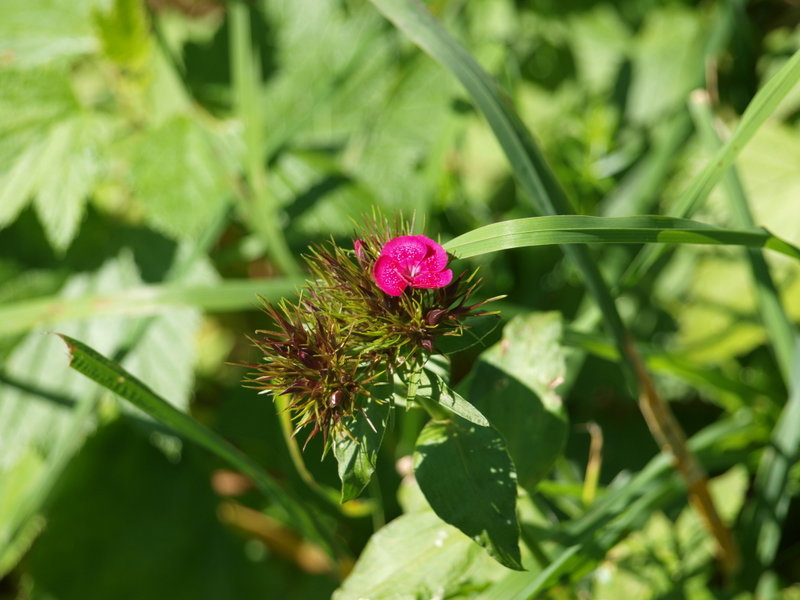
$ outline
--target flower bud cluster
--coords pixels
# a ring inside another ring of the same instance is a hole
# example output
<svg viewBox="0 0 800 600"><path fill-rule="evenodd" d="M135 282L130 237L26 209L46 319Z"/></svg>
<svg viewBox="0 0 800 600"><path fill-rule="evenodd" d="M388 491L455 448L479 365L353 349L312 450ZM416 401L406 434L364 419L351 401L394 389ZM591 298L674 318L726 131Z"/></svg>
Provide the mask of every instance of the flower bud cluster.
<svg viewBox="0 0 800 600"><path fill-rule="evenodd" d="M486 302L466 305L478 284L474 273L454 275L446 268L447 256L443 248L425 236L410 236L410 226L402 222L392 227L384 220L374 219L363 227L351 250L342 248L333 242L312 248L306 259L312 279L294 303L283 301L274 307L264 302L264 310L274 323L272 329L257 331L252 341L262 354L261 362L246 365L252 370L244 384L268 393L287 396L289 410L296 425L295 433L306 426L311 426L309 439L321 432L327 446L333 432L346 431L347 419L356 412L374 384L388 375L404 378L421 367L431 353L436 352L436 341L441 336L462 335L464 317L485 314L475 311Z"/></svg>

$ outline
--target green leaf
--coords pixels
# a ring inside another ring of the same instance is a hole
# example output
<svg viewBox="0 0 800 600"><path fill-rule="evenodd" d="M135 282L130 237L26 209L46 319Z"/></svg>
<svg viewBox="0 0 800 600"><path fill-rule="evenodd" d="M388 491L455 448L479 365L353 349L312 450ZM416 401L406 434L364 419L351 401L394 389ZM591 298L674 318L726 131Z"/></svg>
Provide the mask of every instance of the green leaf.
<svg viewBox="0 0 800 600"><path fill-rule="evenodd" d="M0 373L0 500L6 513L0 520L0 549L17 547L26 535L26 529L43 504L65 465L93 426L92 412L96 398L91 383L71 371L63 361L63 347L56 338L37 331L28 334L11 352ZM110 261L96 273L71 277L60 294L63 298L95 292L108 292L139 281L134 264L123 258ZM122 318L85 320L81 322L62 323L63 329L74 335L79 335L108 350L117 349L128 329ZM11 568L18 557L2 553L0 559L4 569Z"/></svg>
<svg viewBox="0 0 800 600"><path fill-rule="evenodd" d="M632 120L649 124L655 122L685 103L687 94L700 83L703 66L703 44L708 35L708 23L704 23L698 12L684 7L674 5L650 11L631 49L632 72L630 88L628 94L626 110Z"/></svg>
<svg viewBox="0 0 800 600"><path fill-rule="evenodd" d="M481 227L460 236L444 244L446 250L459 257L464 258L506 249L531 246L558 244L614 243L708 244L768 248L794 258L800 260L800 249L762 229L725 229L689 220L658 216L628 217L611 218L567 215L525 218L495 223Z"/></svg>
<svg viewBox="0 0 800 600"><path fill-rule="evenodd" d="M429 384L418 387L416 395L418 399L427 398L445 408L450 413L456 415L469 422L482 427L489 427L489 422L483 414L454 390L449 385L442 377L426 369L425 374Z"/></svg>
<svg viewBox="0 0 800 600"><path fill-rule="evenodd" d="M559 313L535 313L527 316L516 317L505 326L503 340L482 354L469 379L468 398L480 410L503 437L516 467L519 484L530 490L547 474L562 451L567 440L567 420L561 399L553 390L565 375L564 352L561 345L561 318Z"/></svg>
<svg viewBox="0 0 800 600"><path fill-rule="evenodd" d="M108 10L95 12L95 22L99 39L102 45L104 55L124 68L134 71L142 66L148 60L151 40L146 8L139 0L113 0L112 5Z"/></svg>
<svg viewBox="0 0 800 600"><path fill-rule="evenodd" d="M338 471L342 484L341 502L345 502L359 496L371 479L376 466L379 451L390 416L392 406L388 399L391 395L393 386L388 384L373 387L376 391L374 396L363 400L359 410L343 424L347 431L339 433L333 444L333 452L338 464Z"/></svg>
<svg viewBox="0 0 800 600"><path fill-rule="evenodd" d="M179 435L209 450L252 479L257 488L269 498L281 507L288 522L332 553L333 549L328 535L320 526L315 517L289 492L280 487L274 479L256 463L209 429L156 394L148 387L117 364L109 360L81 342L65 335L60 335L70 350L70 367L78 371L126 400Z"/></svg>
<svg viewBox="0 0 800 600"><path fill-rule="evenodd" d="M502 438L492 427L478 425L453 414L451 419L443 421L433 420L424 427L418 438L414 454L415 475L422 491L431 507L442 520L455 526L483 547L501 564L511 569L522 570L518 543L519 529L516 514L516 476L512 462Z"/></svg>
<svg viewBox="0 0 800 600"><path fill-rule="evenodd" d="M11 57L16 64L22 67L30 67L65 58L93 52L98 47L92 34L89 16L93 8L100 4L103 0L76 0L68 2L55 2L51 0L4 0L0 5L0 54Z"/></svg>
<svg viewBox="0 0 800 600"><path fill-rule="evenodd" d="M146 219L156 228L175 238L190 239L197 236L212 223L230 194L220 157L213 146L210 135L188 117L175 117L157 128L148 132L138 145L131 165L135 193L145 212Z"/></svg>
<svg viewBox="0 0 800 600"><path fill-rule="evenodd" d="M449 335L441 336L436 339L436 347L442 354L449 355L477 346L487 347L487 340L502 322L500 318L496 315L485 315L476 317L469 317L462 322L465 327L464 332L460 335Z"/></svg>
<svg viewBox="0 0 800 600"><path fill-rule="evenodd" d="M456 598L480 588L504 570L457 529L445 523L430 511L426 510L402 516L394 520L372 536L350 575L333 595L333 600L417 600L421 598Z"/></svg>

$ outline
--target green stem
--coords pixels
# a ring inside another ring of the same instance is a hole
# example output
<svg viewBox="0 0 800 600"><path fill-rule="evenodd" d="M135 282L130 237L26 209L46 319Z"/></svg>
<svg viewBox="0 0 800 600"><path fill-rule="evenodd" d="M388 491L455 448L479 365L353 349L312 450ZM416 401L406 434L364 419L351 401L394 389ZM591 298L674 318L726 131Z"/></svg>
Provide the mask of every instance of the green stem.
<svg viewBox="0 0 800 600"><path fill-rule="evenodd" d="M264 127L259 96L260 78L260 67L258 56L254 53L250 25L249 6L241 1L229 3L231 69L236 110L244 126L245 156L245 172L249 185L246 193L239 195L240 207L247 222L263 240L277 266L287 275L297 275L302 271L289 248L279 221L279 208L266 183Z"/></svg>

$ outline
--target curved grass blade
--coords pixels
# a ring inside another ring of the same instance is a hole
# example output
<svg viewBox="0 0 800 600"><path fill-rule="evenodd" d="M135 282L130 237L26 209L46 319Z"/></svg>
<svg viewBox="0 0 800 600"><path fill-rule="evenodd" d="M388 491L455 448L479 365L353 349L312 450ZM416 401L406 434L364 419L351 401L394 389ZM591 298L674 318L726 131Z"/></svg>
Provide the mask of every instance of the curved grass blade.
<svg viewBox="0 0 800 600"><path fill-rule="evenodd" d="M321 526L312 513L304 508L302 503L286 490L282 489L260 466L217 434L189 416L175 408L132 375L88 346L66 335L58 334L68 346L70 354L70 367L123 398L182 437L207 449L250 478L262 493L282 508L287 523L297 528L305 535L319 544L333 557L335 546L330 536Z"/></svg>
<svg viewBox="0 0 800 600"><path fill-rule="evenodd" d="M759 129L774 112L780 103L800 79L800 50L798 50L776 74L761 88L747 107L738 126L729 140L717 151L712 159L677 200L669 212L674 217L686 217L691 215L700 203L704 200L733 164L738 155ZM626 283L636 280L652 266L665 251L660 248L646 248L631 265L625 277Z"/></svg>
<svg viewBox="0 0 800 600"><path fill-rule="evenodd" d="M800 458L800 337L795 346L795 360L791 375L791 394L773 430L769 446L765 450L758 467L755 480L755 498L745 514L743 535L749 554L744 573L745 579L755 580L767 569L771 567L776 555L782 535L783 526L793 494L790 481L790 470Z"/></svg>
<svg viewBox="0 0 800 600"><path fill-rule="evenodd" d="M762 253L754 249L749 249L746 254L750 267L762 322L767 330L777 362L785 383L789 382L793 362L794 342L796 328L782 306L779 293L770 272L769 267ZM708 94L699 90L692 94L690 105L691 112L697 130L705 146L712 152L717 150L723 145L716 130ZM723 186L734 214L737 215L739 223L747 228L756 226L751 210L747 194L737 172L736 166L732 164L723 179Z"/></svg>
<svg viewBox="0 0 800 600"><path fill-rule="evenodd" d="M525 218L495 223L475 229L444 244L447 251L458 257L464 258L506 249L538 245L588 243L653 243L731 245L770 249L800 260L800 249L762 229L725 229L689 220L660 216L628 217L612 218L570 215Z"/></svg>
<svg viewBox="0 0 800 600"><path fill-rule="evenodd" d="M293 294L303 280L299 278L279 278L281 279L226 280L210 285L174 283L142 286L114 294L94 295L70 299L57 296L23 301L0 305L0 336L18 334L59 321L111 315L133 315L138 316L154 314L170 306L193 306L213 312L236 311L250 308L258 310L257 296L274 299Z"/></svg>

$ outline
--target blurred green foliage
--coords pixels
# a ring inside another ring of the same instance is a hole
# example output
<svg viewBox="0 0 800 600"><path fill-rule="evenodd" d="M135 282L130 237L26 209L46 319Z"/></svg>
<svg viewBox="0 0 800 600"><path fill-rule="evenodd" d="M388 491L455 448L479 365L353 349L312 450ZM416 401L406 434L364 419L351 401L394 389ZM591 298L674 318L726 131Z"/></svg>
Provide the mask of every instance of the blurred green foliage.
<svg viewBox="0 0 800 600"><path fill-rule="evenodd" d="M300 471L271 400L240 388L241 368L228 364L255 360L245 335L266 326L254 293L276 300L302 280L302 252L330 236L349 248L353 223L374 208L416 216L428 235L446 239L499 220L535 216L492 132L456 80L397 31L365 0L263 0L225 3L214 0L4 0L0 5L0 599L328 598L337 587L336 598L526 598L540 589L553 598L756 598L800 598L800 473L788 455L785 490L766 489L782 519L773 558L755 554L761 459L774 431L791 439L791 427L774 428L788 397L800 404L800 366L793 384L782 375L761 318L747 261L741 248L682 246L664 255L637 280L624 279L639 247L605 246L590 249L657 378L657 385L699 447L725 518L739 536L748 565L739 578L723 590L710 538L686 503L685 491L658 454L575 269L555 246L516 249L456 263L459 268L480 265L486 297L500 294L503 323L483 344L452 356L452 384L500 430L518 467L524 573L507 570L430 510L406 464L425 422L420 410L398 412L377 458L376 476L362 498L338 506L329 496L338 485L336 466L313 439L303 454L306 472ZM707 89L720 136L726 139L757 90L800 49L800 12L795 4L767 0L700 2L678 1L433 0L426 5L502 85L580 214L606 216L668 213L712 154L696 133L686 104L693 89ZM273 517L274 507L224 464L70 370L56 330L80 339L120 363L166 399L236 444L318 516L351 557L332 567ZM800 246L800 87L796 85L736 160L756 225ZM766 255L782 304L795 324L800 318L800 271L797 261ZM583 489L590 455L585 423L597 423L603 433L598 498L587 506ZM721 186L691 216L710 225L740 225Z"/></svg>

